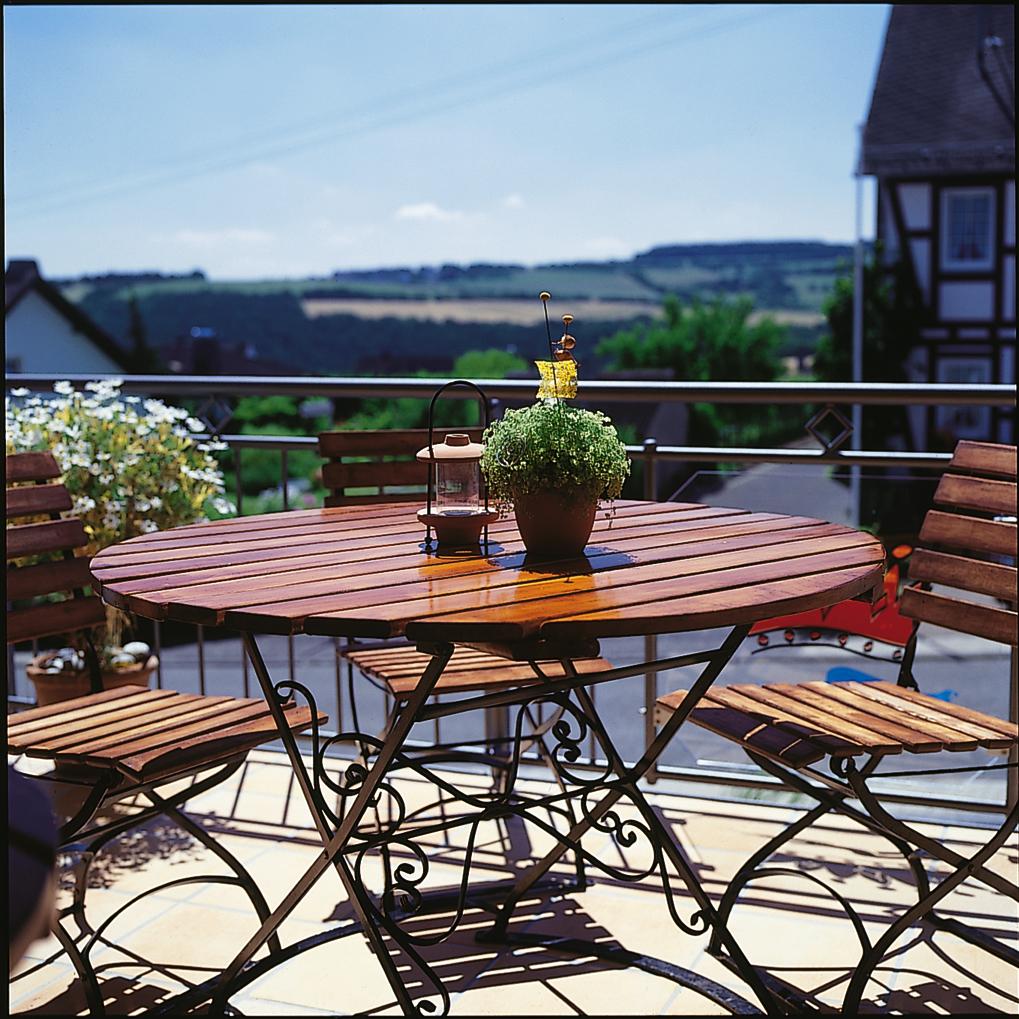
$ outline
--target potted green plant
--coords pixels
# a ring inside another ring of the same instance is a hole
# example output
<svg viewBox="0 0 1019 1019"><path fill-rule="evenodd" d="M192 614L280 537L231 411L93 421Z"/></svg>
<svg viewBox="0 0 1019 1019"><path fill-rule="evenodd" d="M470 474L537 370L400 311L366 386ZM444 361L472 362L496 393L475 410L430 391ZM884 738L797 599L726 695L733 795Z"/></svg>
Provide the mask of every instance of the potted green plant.
<svg viewBox="0 0 1019 1019"><path fill-rule="evenodd" d="M572 316L565 315L563 337L554 345L549 337L551 360L536 362L543 378L535 405L507 412L486 429L481 463L490 495L503 505L512 504L523 542L530 556L547 559L579 556L589 540L599 501L617 499L631 468L626 450L609 418L601 412L578 409L564 402L576 394L577 364L572 354L576 342L568 331ZM547 292L540 297L547 306Z"/></svg>
<svg viewBox="0 0 1019 1019"><path fill-rule="evenodd" d="M81 520L90 542L83 551L89 557L110 544L141 534L234 513L234 507L226 500L223 473L213 454L227 447L221 442L199 440L196 433L205 431L205 425L185 411L156 400L121 394L119 379L85 383L84 391L76 391L69 382L56 382L53 395L34 395L23 389L11 390L5 401L7 454L49 449L61 467L63 482L73 500L72 513ZM126 683L146 684L159 662L143 642L125 640L130 630L130 617L108 606L105 625L92 634L106 687ZM90 692L83 647L68 647L36 656L27 673L36 684L38 703L50 703ZM28 566L31 558L15 563Z"/></svg>

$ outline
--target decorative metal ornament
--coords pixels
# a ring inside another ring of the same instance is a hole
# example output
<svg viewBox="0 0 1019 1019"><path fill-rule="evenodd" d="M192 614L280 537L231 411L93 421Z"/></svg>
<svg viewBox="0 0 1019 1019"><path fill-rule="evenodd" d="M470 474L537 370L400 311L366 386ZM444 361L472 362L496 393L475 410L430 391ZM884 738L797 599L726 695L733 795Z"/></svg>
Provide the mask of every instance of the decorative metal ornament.
<svg viewBox="0 0 1019 1019"><path fill-rule="evenodd" d="M548 318L547 303L551 296L548 292L542 292L539 296L543 304L549 348L550 361L539 360L534 362L538 369L541 380L537 394L537 399L573 399L577 396L579 364L572 353L576 345L576 340L569 332L569 326L575 320L571 314L563 314L562 319L564 332L558 341L553 342Z"/></svg>
<svg viewBox="0 0 1019 1019"><path fill-rule="evenodd" d="M498 519L498 512L489 509L487 489L480 468L480 460L484 450L484 444L472 442L469 435L463 432L449 432L441 444L434 441L434 409L439 396L449 388L461 386L473 389L479 398L485 429L489 423L488 400L478 386L466 380L456 380L443 385L433 396L429 409L428 425L429 433L428 445L417 452L416 459L429 464L426 507L418 511L418 518L426 527L425 549L432 552L432 532L434 528L437 548L476 548L483 541L486 553L488 548L488 525Z"/></svg>

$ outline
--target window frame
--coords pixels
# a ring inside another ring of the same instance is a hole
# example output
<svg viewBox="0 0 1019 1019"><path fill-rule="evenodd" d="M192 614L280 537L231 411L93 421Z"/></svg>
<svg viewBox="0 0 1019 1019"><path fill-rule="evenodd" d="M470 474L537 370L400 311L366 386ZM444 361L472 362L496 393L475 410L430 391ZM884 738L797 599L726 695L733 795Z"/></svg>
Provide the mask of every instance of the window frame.
<svg viewBox="0 0 1019 1019"><path fill-rule="evenodd" d="M996 189L992 186L967 186L963 187L943 187L940 193L939 263L942 271L956 273L985 273L993 270L995 263L997 196ZM950 233L950 211L952 198L967 196L986 196L989 200L989 209L986 258L979 261L969 260L957 260L950 257L949 249Z"/></svg>

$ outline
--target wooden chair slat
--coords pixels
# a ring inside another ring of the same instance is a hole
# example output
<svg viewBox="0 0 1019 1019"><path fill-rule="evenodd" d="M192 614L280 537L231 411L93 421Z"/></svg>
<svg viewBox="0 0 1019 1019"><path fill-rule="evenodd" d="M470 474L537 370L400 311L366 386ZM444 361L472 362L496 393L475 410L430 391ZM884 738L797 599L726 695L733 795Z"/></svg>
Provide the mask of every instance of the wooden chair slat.
<svg viewBox="0 0 1019 1019"><path fill-rule="evenodd" d="M876 683L867 683L854 684L853 689L859 694L885 704L897 713L904 713L955 731L976 740L980 746L989 749L998 749L1007 748L1014 740L983 725L968 721L941 710L941 701L930 697L922 699L910 700L890 694L883 688L878 688ZM952 749L964 749L960 745Z"/></svg>
<svg viewBox="0 0 1019 1019"><path fill-rule="evenodd" d="M48 748L79 754L95 754L124 743L125 737L136 738L176 732L183 726L201 721L211 716L220 716L224 705L232 699L226 696L206 697L199 695L183 695L164 710L148 710L144 715L118 719L98 727L91 733L85 733L48 743Z"/></svg>
<svg viewBox="0 0 1019 1019"><path fill-rule="evenodd" d="M252 720L232 725L218 732L215 740L211 741L204 735L179 740L168 745L141 752L117 761L118 767L127 772L136 774L141 777L172 767L175 761L179 767L198 754L209 754L212 748L217 748L220 755L231 751L235 753L261 745L278 733L271 715L267 713ZM302 706L288 709L286 713L288 725L292 731L298 732L309 727L313 721L310 709ZM324 725L328 720L326 716L319 714L318 725Z"/></svg>
<svg viewBox="0 0 1019 1019"><path fill-rule="evenodd" d="M7 551L6 555L7 561L30 555L74 549L84 546L88 540L81 520L68 519L10 526L6 528Z"/></svg>
<svg viewBox="0 0 1019 1019"><path fill-rule="evenodd" d="M262 717L272 718L265 702L233 699L220 707L215 716L179 726L171 726L152 733L135 738L128 734L118 741L108 744L100 750L90 754L70 754L66 756L98 759L118 759L155 749L185 738L201 736L214 739L219 732L230 726Z"/></svg>
<svg viewBox="0 0 1019 1019"><path fill-rule="evenodd" d="M867 684L852 682L831 684L820 681L814 681L803 684L808 688L838 700L844 704L873 714L882 720L889 720L910 730L919 735L927 737L939 744L941 749L958 750L973 750L978 746L978 740L955 728L913 713L905 713L881 699L868 697L861 688Z"/></svg>
<svg viewBox="0 0 1019 1019"><path fill-rule="evenodd" d="M414 455L428 444L428 428L418 429L368 430L342 430L320 433L318 437L319 454L324 458L336 458L350 456L391 455ZM447 432L457 431L468 433L473 441L480 442L483 430L478 428L435 428L433 442L443 442Z"/></svg>
<svg viewBox="0 0 1019 1019"><path fill-rule="evenodd" d="M1017 451L1015 446L979 442L968 440L960 440L955 448L949 469L961 470L976 474L980 474L1008 479L1015 481L1017 476Z"/></svg>
<svg viewBox="0 0 1019 1019"><path fill-rule="evenodd" d="M776 725L791 732L799 738L809 741L833 756L858 756L866 753L867 749L851 739L833 733L829 727L807 717L807 712L797 709L793 711L784 710L762 699L755 699L747 695L747 686L713 688L710 692L711 700L759 717L763 724Z"/></svg>
<svg viewBox="0 0 1019 1019"><path fill-rule="evenodd" d="M939 712L951 716L955 719L970 723L992 732L999 733L1013 741L1019 740L1019 725L973 709L950 702L938 701L936 707ZM884 681L879 681L868 685L883 692L906 701L915 706L928 706L933 699L917 691L909 689Z"/></svg>
<svg viewBox="0 0 1019 1019"><path fill-rule="evenodd" d="M198 695L185 695L172 691L146 691L152 697L130 696L112 700L99 700L101 695L91 694L75 701L94 701L90 706L47 718L41 717L9 733L9 739L20 747L29 741L36 746L42 746L52 740L88 740L103 725L125 721L132 724L139 718L148 718L150 712L176 711L181 697L192 698ZM119 688L142 692L141 687Z"/></svg>
<svg viewBox="0 0 1019 1019"><path fill-rule="evenodd" d="M927 592L914 588L906 588L900 600L900 612L905 616L1015 647L1017 641L1017 615L1015 611L970 602L933 592Z"/></svg>
<svg viewBox="0 0 1019 1019"><path fill-rule="evenodd" d="M24 485L6 489L6 519L10 519L28 515L63 512L72 508L72 500L64 484L38 484L36 485Z"/></svg>
<svg viewBox="0 0 1019 1019"><path fill-rule="evenodd" d="M10 568L7 572L7 587L6 596L8 600L14 601L90 587L93 583L88 569L89 563L88 557L80 556L75 558L35 564L25 567Z"/></svg>
<svg viewBox="0 0 1019 1019"><path fill-rule="evenodd" d="M9 716L7 720L8 734L28 732L39 723L48 724L50 720L64 716L70 721L83 717L87 717L106 710L105 705L114 700L161 698L178 695L174 691L164 690L155 691L139 686L125 686L104 691L98 694L91 694L57 703L28 709Z"/></svg>
<svg viewBox="0 0 1019 1019"><path fill-rule="evenodd" d="M67 634L104 623L106 617L104 604L95 596L33 606L8 612L6 641L10 644L48 636Z"/></svg>
<svg viewBox="0 0 1019 1019"><path fill-rule="evenodd" d="M86 718L71 722L55 722L46 727L37 729L32 734L33 743L40 748L55 749L90 742L103 736L106 730L113 731L113 727L127 728L156 717L173 718L180 712L186 711L189 703L201 698L199 694L178 694L155 705L151 700L125 705L111 705L103 712L100 720Z"/></svg>
<svg viewBox="0 0 1019 1019"><path fill-rule="evenodd" d="M5 457L5 476L7 482L22 482L45 481L61 477L61 471L53 454L47 451L12 454Z"/></svg>
<svg viewBox="0 0 1019 1019"><path fill-rule="evenodd" d="M897 721L890 720L856 706L851 699L843 699L838 689L841 684L822 684L827 688L819 691L808 684L769 684L770 688L834 716L833 721L843 720L889 737L892 742L901 744L903 748L915 753L935 752L943 747L943 741L923 734Z"/></svg>
<svg viewBox="0 0 1019 1019"><path fill-rule="evenodd" d="M1016 553L1016 524L966 517L931 509L926 516L919 537L919 544L924 545L931 544L968 552L982 552L1014 557Z"/></svg>
<svg viewBox="0 0 1019 1019"><path fill-rule="evenodd" d="M923 581L994 597L1015 603L1017 596L1017 567L919 548L914 551L909 562L909 577L911 581Z"/></svg>
<svg viewBox="0 0 1019 1019"><path fill-rule="evenodd" d="M387 492L382 497L378 494L344 495L329 494L325 497L324 505L329 508L337 508L362 505L377 504L382 498L388 503L415 503L424 506L424 497L421 491L395 493Z"/></svg>
<svg viewBox="0 0 1019 1019"><path fill-rule="evenodd" d="M877 731L865 723L854 722L781 691L773 683L761 688L741 683L734 690L752 701L759 703L757 710L765 706L782 712L805 723L809 723L834 736L858 746L873 754L893 754L901 751L901 746L895 741L889 739L887 734Z"/></svg>
<svg viewBox="0 0 1019 1019"><path fill-rule="evenodd" d="M1016 483L950 474L944 474L939 482L933 501L937 505L1004 515L1015 515L1017 503L1016 494Z"/></svg>
<svg viewBox="0 0 1019 1019"><path fill-rule="evenodd" d="M688 717L690 721L722 736L736 741L763 755L801 767L814 763L826 756L825 751L812 741L798 738L792 733L776 725L767 725L743 712L714 701L708 695L701 700ZM675 691L660 698L659 703L669 711L675 711L681 704L688 691Z"/></svg>
<svg viewBox="0 0 1019 1019"><path fill-rule="evenodd" d="M326 463L322 469L322 478L326 488L335 489L372 487L380 490L384 487L415 485L424 489L428 480L428 464L414 461L398 461L394 462Z"/></svg>

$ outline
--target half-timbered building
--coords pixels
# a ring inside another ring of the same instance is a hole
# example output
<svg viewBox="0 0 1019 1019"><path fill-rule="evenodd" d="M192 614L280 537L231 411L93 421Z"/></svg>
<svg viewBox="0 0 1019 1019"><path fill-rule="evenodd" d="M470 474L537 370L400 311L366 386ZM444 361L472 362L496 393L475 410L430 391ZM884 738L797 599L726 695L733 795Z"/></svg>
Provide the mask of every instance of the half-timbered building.
<svg viewBox="0 0 1019 1019"><path fill-rule="evenodd" d="M1015 185L1014 12L1009 5L896 5L892 10L862 140L860 171L877 179L877 240L885 266L899 263L924 309L916 344L905 358L911 380L944 383L1006 383L1015 381ZM948 445L959 438L1014 442L1014 411L1009 409L941 407L925 411L916 408L911 422L917 445Z"/></svg>

